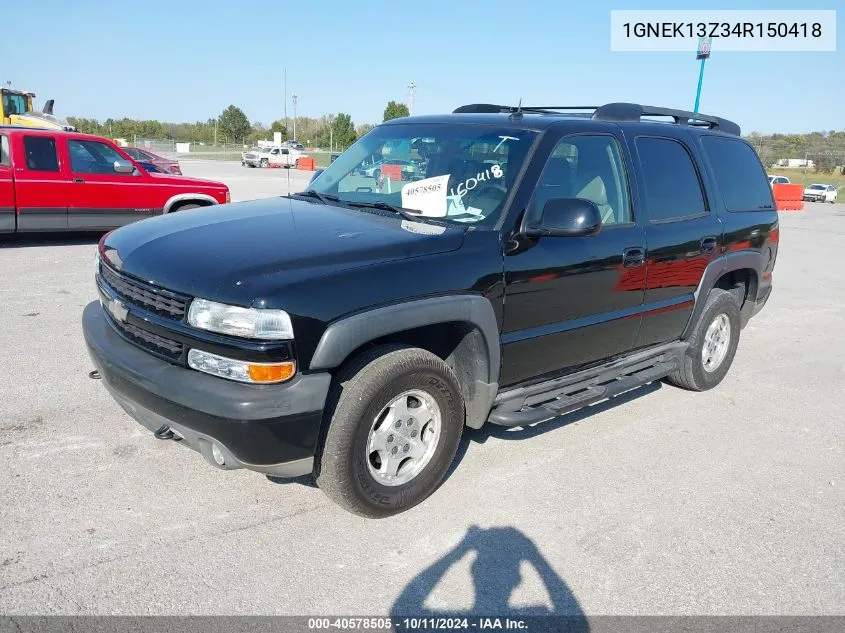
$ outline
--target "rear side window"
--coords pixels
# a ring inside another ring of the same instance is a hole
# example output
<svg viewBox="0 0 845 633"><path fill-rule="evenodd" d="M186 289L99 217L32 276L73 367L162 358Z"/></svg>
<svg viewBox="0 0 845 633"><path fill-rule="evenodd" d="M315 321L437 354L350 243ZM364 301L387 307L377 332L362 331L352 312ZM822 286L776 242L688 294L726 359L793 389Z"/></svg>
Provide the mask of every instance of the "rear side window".
<svg viewBox="0 0 845 633"><path fill-rule="evenodd" d="M40 171L59 172L59 167L56 149L56 143L54 138L42 136L25 136L23 140L27 167L29 170Z"/></svg>
<svg viewBox="0 0 845 633"><path fill-rule="evenodd" d="M10 165L11 163L10 157L8 137L4 135L0 135L0 165Z"/></svg>
<svg viewBox="0 0 845 633"><path fill-rule="evenodd" d="M646 197L651 222L669 221L707 213L707 211L699 177L688 150L678 141L666 138L639 137L636 141L645 183Z"/></svg>
<svg viewBox="0 0 845 633"><path fill-rule="evenodd" d="M703 136L702 142L705 152L714 172L716 182L727 211L743 211L773 208L772 195L764 170L754 150L745 143L741 141L710 136ZM786 179L776 179L775 183L782 182Z"/></svg>

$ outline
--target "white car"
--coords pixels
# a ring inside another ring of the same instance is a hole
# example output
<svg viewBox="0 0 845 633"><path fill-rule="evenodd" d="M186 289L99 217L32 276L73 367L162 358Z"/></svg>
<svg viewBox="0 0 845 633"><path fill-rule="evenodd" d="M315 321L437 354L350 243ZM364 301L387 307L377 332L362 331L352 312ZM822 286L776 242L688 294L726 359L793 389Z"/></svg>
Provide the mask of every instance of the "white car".
<svg viewBox="0 0 845 633"><path fill-rule="evenodd" d="M790 184L790 179L784 176L780 176L768 175L770 186L777 184Z"/></svg>
<svg viewBox="0 0 845 633"><path fill-rule="evenodd" d="M253 150L242 155L242 166L259 167L279 166L290 167L295 166L297 160L301 155L301 153L286 147L268 147L261 149Z"/></svg>
<svg viewBox="0 0 845 633"><path fill-rule="evenodd" d="M833 185L817 184L812 184L805 188L803 194L803 199L807 201L826 202L835 203L837 195L837 190Z"/></svg>

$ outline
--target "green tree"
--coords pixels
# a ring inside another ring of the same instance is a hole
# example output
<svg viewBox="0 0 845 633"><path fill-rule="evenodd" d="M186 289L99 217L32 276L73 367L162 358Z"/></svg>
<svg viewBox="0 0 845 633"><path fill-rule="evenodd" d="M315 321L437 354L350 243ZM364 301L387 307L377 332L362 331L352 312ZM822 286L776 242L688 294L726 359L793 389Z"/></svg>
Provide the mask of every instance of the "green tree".
<svg viewBox="0 0 845 633"><path fill-rule="evenodd" d="M373 124L365 123L367 124L362 124L356 127L356 132L357 138L361 138L365 135L375 127Z"/></svg>
<svg viewBox="0 0 845 633"><path fill-rule="evenodd" d="M391 100L388 103L384 111L383 120L386 121L397 118L409 116L409 110L405 104Z"/></svg>
<svg viewBox="0 0 845 633"><path fill-rule="evenodd" d="M231 104L219 115L218 124L219 133L226 138L228 142L242 142L250 132L251 128L250 122L244 112L239 108Z"/></svg>
<svg viewBox="0 0 845 633"><path fill-rule="evenodd" d="M349 114L339 113L332 123L332 129L334 142L337 146L345 148L351 145L357 139L354 125Z"/></svg>
<svg viewBox="0 0 845 633"><path fill-rule="evenodd" d="M276 132L281 132L283 141L289 139L287 128L285 125L284 120L276 120L271 123L269 130L270 135Z"/></svg>

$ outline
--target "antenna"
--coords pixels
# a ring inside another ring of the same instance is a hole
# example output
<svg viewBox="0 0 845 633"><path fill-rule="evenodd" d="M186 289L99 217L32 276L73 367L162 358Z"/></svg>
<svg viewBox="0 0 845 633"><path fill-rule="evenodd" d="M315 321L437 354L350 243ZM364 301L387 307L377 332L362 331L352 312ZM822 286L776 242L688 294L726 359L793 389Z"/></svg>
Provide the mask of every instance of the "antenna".
<svg viewBox="0 0 845 633"><path fill-rule="evenodd" d="M521 108L522 98L520 98L516 109L509 117L509 118L514 119L521 119L523 116L522 110Z"/></svg>
<svg viewBox="0 0 845 633"><path fill-rule="evenodd" d="M415 92L416 88L416 84L412 80L408 86L408 101L407 105L409 113L409 117L413 115L414 101Z"/></svg>

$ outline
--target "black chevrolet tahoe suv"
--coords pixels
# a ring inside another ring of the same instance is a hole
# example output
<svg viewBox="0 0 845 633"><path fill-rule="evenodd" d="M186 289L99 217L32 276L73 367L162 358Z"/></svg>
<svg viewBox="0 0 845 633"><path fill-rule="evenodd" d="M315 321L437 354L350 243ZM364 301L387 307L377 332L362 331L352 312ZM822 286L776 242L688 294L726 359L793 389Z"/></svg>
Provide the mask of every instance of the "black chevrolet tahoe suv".
<svg viewBox="0 0 845 633"><path fill-rule="evenodd" d="M448 115L408 117L380 124L314 176L306 191L276 198L192 210L137 222L103 236L98 248L95 277L100 299L84 309L83 326L88 351L108 391L128 413L157 436L195 448L217 469L245 468L285 478L310 474L329 497L348 511L375 518L396 514L421 502L438 487L454 459L464 427L534 425L658 379L698 392L718 385L731 366L743 327L768 301L778 246L778 216L763 166L735 123L718 117L628 103L614 103L594 108L464 105Z"/></svg>

